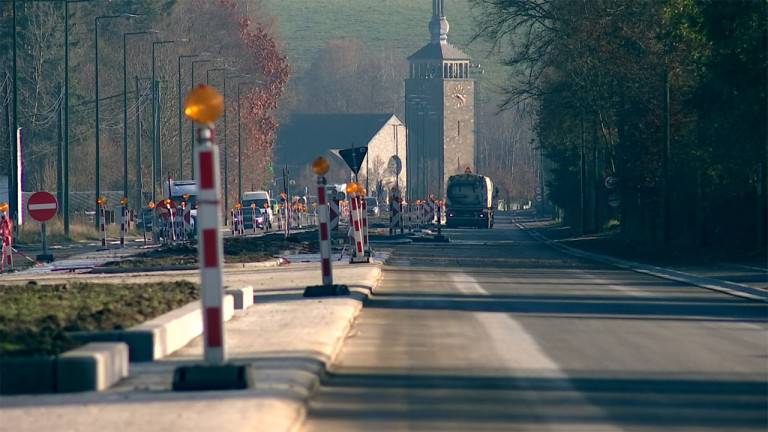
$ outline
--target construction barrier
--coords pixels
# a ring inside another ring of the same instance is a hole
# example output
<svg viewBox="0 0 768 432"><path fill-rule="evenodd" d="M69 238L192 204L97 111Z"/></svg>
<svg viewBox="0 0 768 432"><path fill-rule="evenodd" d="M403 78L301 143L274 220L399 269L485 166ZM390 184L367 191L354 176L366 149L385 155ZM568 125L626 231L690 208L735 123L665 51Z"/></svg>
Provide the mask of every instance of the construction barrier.
<svg viewBox="0 0 768 432"><path fill-rule="evenodd" d="M105 208L103 203L99 204L100 212L100 226L101 244L102 248L106 248L106 213Z"/></svg>
<svg viewBox="0 0 768 432"><path fill-rule="evenodd" d="M0 242L2 242L2 255L0 255L0 270L3 270L6 262L11 269L13 266L12 254L13 224L12 220L7 216L7 212L3 211L0 215Z"/></svg>
<svg viewBox="0 0 768 432"><path fill-rule="evenodd" d="M368 230L367 201L364 195L363 197L360 198L360 206L361 220L362 230L363 244L364 252L366 256L371 256L371 251L369 241Z"/></svg>
<svg viewBox="0 0 768 432"><path fill-rule="evenodd" d="M361 197L355 194L351 199L351 226L350 228L352 232L354 245L353 252L349 263L362 262L366 262L368 261L366 257L363 243L362 226L362 218L360 212L360 205Z"/></svg>
<svg viewBox="0 0 768 432"><path fill-rule="evenodd" d="M218 365L223 364L226 358L224 325L222 309L223 305L223 288L222 265L223 259L222 240L219 228L219 209L220 199L219 192L220 176L218 147L214 144L212 129L207 126L201 126L197 129L198 143L196 150L196 176L198 188L198 212L199 236L198 251L200 267L204 329L204 356L207 363Z"/></svg>
<svg viewBox="0 0 768 432"><path fill-rule="evenodd" d="M121 205L121 214L120 237L120 248L124 248L125 246L126 224L126 210L125 205Z"/></svg>

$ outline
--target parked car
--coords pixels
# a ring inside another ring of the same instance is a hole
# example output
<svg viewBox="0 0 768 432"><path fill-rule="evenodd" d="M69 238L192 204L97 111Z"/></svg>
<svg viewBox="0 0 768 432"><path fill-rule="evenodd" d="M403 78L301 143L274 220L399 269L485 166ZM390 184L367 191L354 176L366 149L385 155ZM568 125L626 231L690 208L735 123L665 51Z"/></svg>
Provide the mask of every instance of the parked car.
<svg viewBox="0 0 768 432"><path fill-rule="evenodd" d="M380 212L380 210L377 198L373 197L366 197L366 203L367 215L370 216L378 216Z"/></svg>
<svg viewBox="0 0 768 432"><path fill-rule="evenodd" d="M265 229L265 225L269 229L271 226L269 223L268 218L267 209L255 207L255 221L257 229ZM243 225L244 229L249 230L253 230L254 216L254 212L250 206L243 208Z"/></svg>

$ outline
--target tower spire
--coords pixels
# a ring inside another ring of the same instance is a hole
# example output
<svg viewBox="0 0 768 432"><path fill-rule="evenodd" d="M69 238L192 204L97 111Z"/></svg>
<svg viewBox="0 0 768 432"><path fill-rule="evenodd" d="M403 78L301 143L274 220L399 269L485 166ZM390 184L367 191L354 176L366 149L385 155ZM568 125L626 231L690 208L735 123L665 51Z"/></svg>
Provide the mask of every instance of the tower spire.
<svg viewBox="0 0 768 432"><path fill-rule="evenodd" d="M447 35L450 26L445 16L445 0L433 0L433 15L431 21L430 19L429 27L431 38L431 43L447 44Z"/></svg>

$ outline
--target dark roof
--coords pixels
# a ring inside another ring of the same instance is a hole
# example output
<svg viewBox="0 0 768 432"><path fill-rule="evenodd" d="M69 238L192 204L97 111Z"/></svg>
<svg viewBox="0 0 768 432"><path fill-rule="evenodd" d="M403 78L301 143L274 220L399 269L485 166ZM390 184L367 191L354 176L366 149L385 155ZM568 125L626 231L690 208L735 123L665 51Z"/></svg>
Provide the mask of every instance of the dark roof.
<svg viewBox="0 0 768 432"><path fill-rule="evenodd" d="M314 159L330 150L367 146L371 140L386 124L392 117L394 113L383 113L381 114L294 114L287 122L280 125L277 131L275 151L276 163L282 165L303 165L311 163Z"/></svg>
<svg viewBox="0 0 768 432"><path fill-rule="evenodd" d="M410 60L460 60L470 60L470 57L458 48L449 43L442 44L438 43L429 43L407 58Z"/></svg>

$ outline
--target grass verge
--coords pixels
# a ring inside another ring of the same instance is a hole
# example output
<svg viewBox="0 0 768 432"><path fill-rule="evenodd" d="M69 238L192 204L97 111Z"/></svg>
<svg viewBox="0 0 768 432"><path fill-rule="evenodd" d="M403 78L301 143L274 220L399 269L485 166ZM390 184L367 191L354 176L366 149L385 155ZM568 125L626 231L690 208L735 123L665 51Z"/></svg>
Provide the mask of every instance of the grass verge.
<svg viewBox="0 0 768 432"><path fill-rule="evenodd" d="M30 283L23 285L0 285L0 358L57 355L81 345L69 336L68 332L124 329L154 318L200 298L197 284L185 281L139 284L66 283L45 285Z"/></svg>

